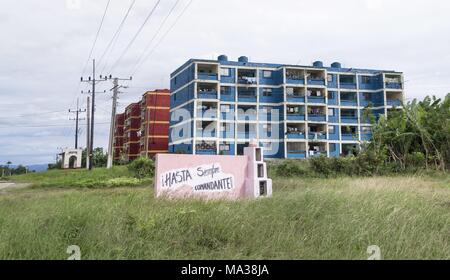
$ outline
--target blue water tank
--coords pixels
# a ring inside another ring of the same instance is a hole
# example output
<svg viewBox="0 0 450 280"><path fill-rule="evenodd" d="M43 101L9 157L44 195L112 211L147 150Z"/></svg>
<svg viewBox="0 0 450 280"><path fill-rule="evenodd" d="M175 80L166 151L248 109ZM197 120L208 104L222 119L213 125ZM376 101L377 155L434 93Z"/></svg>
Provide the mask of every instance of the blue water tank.
<svg viewBox="0 0 450 280"><path fill-rule="evenodd" d="M341 68L341 63L337 62L335 62L331 64L331 67L334 68Z"/></svg>
<svg viewBox="0 0 450 280"><path fill-rule="evenodd" d="M313 64L314 67L323 67L323 62L321 61L315 61Z"/></svg>
<svg viewBox="0 0 450 280"><path fill-rule="evenodd" d="M228 57L225 55L222 55L218 56L218 61L228 61Z"/></svg>
<svg viewBox="0 0 450 280"><path fill-rule="evenodd" d="M238 59L239 62L244 63L248 63L248 57L244 56L240 56Z"/></svg>

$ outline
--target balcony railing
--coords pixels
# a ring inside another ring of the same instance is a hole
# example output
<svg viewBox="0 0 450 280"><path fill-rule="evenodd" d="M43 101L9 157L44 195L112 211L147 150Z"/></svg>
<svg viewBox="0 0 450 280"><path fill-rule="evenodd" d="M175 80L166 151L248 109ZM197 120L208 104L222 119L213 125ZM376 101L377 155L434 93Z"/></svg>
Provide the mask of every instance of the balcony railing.
<svg viewBox="0 0 450 280"><path fill-rule="evenodd" d="M386 82L385 85L386 88L391 89L402 89L402 83L398 82Z"/></svg>
<svg viewBox="0 0 450 280"><path fill-rule="evenodd" d="M304 96L296 95L287 95L287 101L292 102L305 102L305 98Z"/></svg>
<svg viewBox="0 0 450 280"><path fill-rule="evenodd" d="M196 132L196 137L203 138L207 138L216 137L216 131L214 130L208 131L197 129Z"/></svg>
<svg viewBox="0 0 450 280"><path fill-rule="evenodd" d="M239 77L238 78L238 83L243 84L257 84L257 80L256 77L252 77L243 76Z"/></svg>
<svg viewBox="0 0 450 280"><path fill-rule="evenodd" d="M308 78L308 85L323 85L324 87L325 83L325 79L321 78Z"/></svg>
<svg viewBox="0 0 450 280"><path fill-rule="evenodd" d="M387 100L387 105L392 106L397 106L395 107L401 106L401 101L397 99L390 99L392 100Z"/></svg>
<svg viewBox="0 0 450 280"><path fill-rule="evenodd" d="M372 139L373 134L371 133L361 133L361 139L365 141L368 141Z"/></svg>
<svg viewBox="0 0 450 280"><path fill-rule="evenodd" d="M343 106L357 106L357 99L350 100L342 99L340 101L340 105Z"/></svg>
<svg viewBox="0 0 450 280"><path fill-rule="evenodd" d="M290 113L292 114L287 114L287 119L290 120L305 120L305 115L303 114L294 114Z"/></svg>
<svg viewBox="0 0 450 280"><path fill-rule="evenodd" d="M358 123L358 118L355 116L341 116L341 122L344 123Z"/></svg>
<svg viewBox="0 0 450 280"><path fill-rule="evenodd" d="M303 132L288 132L286 135L288 139L305 139L305 133Z"/></svg>
<svg viewBox="0 0 450 280"><path fill-rule="evenodd" d="M218 75L214 73L203 73L199 72L197 76L199 78L197 79L204 80L216 80L218 79Z"/></svg>
<svg viewBox="0 0 450 280"><path fill-rule="evenodd" d="M212 119L216 119L218 114L217 113L217 109L213 108L209 108L207 109L201 109L197 110L197 117L199 118Z"/></svg>
<svg viewBox="0 0 450 280"><path fill-rule="evenodd" d="M358 140L358 134L356 133L342 133L341 136L342 140Z"/></svg>
<svg viewBox="0 0 450 280"><path fill-rule="evenodd" d="M199 90L198 93L198 98L209 99L217 99L217 90L211 89L209 90Z"/></svg>
<svg viewBox="0 0 450 280"><path fill-rule="evenodd" d="M319 96L308 96L308 103L325 103L325 97Z"/></svg>
<svg viewBox="0 0 450 280"><path fill-rule="evenodd" d="M287 157L290 158L306 158L306 151L302 150L288 150L287 153Z"/></svg>
<svg viewBox="0 0 450 280"><path fill-rule="evenodd" d="M340 88L349 89L355 89L357 88L356 83L341 82L340 84Z"/></svg>
<svg viewBox="0 0 450 280"><path fill-rule="evenodd" d="M327 138L327 136L325 132L311 132L308 134L308 138L311 140L323 140Z"/></svg>
<svg viewBox="0 0 450 280"><path fill-rule="evenodd" d="M324 114L313 114L309 113L308 116L308 120L311 121L317 121L322 122L326 121L326 115Z"/></svg>
<svg viewBox="0 0 450 280"><path fill-rule="evenodd" d="M308 151L309 158L310 157L315 157L326 156L327 154L327 152L325 151L315 151L312 150Z"/></svg>

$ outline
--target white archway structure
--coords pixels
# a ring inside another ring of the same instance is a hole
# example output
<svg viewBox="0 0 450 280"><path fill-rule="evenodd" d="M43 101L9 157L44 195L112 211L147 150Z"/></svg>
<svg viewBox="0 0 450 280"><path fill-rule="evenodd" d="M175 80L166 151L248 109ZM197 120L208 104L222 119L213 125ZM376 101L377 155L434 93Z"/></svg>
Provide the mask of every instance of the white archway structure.
<svg viewBox="0 0 450 280"><path fill-rule="evenodd" d="M81 168L82 158L82 149L71 149L67 148L63 150L64 151L60 154L62 157L62 168L64 169L75 168L73 169ZM71 158L72 160L72 165L71 162Z"/></svg>

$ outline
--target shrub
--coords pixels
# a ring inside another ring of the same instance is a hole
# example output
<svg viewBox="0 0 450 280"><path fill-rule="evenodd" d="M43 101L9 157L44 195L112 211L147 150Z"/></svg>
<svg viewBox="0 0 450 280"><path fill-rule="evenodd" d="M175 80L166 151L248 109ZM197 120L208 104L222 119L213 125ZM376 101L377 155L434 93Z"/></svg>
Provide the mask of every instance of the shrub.
<svg viewBox="0 0 450 280"><path fill-rule="evenodd" d="M334 171L331 159L324 156L319 156L321 157L314 157L309 159L310 167L311 165L311 170L320 176L328 177L334 173Z"/></svg>
<svg viewBox="0 0 450 280"><path fill-rule="evenodd" d="M274 166L275 168L275 174L278 176L288 177L301 176L305 176L309 175L309 172L307 168L303 165L302 165L300 161L292 160L284 160L283 162Z"/></svg>
<svg viewBox="0 0 450 280"><path fill-rule="evenodd" d="M154 162L150 159L145 157L141 157L131 162L128 166L128 170L132 173L135 178L141 179L147 177L152 177L154 174Z"/></svg>

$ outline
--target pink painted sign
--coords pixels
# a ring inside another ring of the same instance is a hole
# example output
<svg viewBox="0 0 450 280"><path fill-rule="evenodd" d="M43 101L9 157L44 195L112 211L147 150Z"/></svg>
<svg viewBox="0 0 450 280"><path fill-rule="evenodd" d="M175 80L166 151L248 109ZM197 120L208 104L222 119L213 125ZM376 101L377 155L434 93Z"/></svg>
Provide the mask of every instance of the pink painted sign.
<svg viewBox="0 0 450 280"><path fill-rule="evenodd" d="M210 155L165 154L156 154L155 191L156 197L181 198L231 199L264 197L271 196L272 192L272 187L271 180L266 177L266 166L262 159L261 148L252 147L245 148L243 156Z"/></svg>

